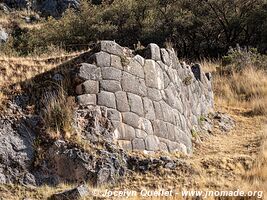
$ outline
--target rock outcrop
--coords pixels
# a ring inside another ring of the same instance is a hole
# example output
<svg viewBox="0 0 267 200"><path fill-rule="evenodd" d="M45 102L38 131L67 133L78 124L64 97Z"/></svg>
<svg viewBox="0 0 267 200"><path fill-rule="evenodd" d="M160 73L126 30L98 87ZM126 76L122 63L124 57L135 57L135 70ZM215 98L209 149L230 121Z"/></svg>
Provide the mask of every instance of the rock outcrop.
<svg viewBox="0 0 267 200"><path fill-rule="evenodd" d="M74 78L77 84L76 91L78 104L82 106L87 105L93 105L99 107L103 107L107 109L107 116L111 121L114 127L115 138L120 146L128 150L167 151L171 152L176 151L180 151L186 153L192 153L191 131L199 128L199 119L213 110L213 95L211 83L211 75L203 73L199 64L195 64L191 66L181 65L173 49L161 49L155 44L151 44L145 49L138 52L142 55L134 55L133 51L122 47L112 41L101 41L93 51L92 55L83 63L79 63Z"/></svg>

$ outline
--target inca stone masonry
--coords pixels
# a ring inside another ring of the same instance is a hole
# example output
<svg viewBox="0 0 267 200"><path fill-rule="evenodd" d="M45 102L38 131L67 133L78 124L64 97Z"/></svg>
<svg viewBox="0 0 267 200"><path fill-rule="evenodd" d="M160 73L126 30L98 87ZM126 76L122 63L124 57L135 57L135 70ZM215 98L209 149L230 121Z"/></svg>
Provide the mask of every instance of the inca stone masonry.
<svg viewBox="0 0 267 200"><path fill-rule="evenodd" d="M112 41L101 41L90 57L87 63L81 63L76 74L76 78L79 83L76 88L77 100L80 106L89 105L98 106L107 108L107 116L111 121L114 127L114 137L117 143L123 148L129 150L166 151L172 152L179 151L189 154L192 153L192 131L198 129L201 117L207 115L213 108L213 93L211 83L211 75L202 72L200 65L196 64L190 66L180 63L174 50L160 48L155 44L151 44L145 49L141 51L137 54L127 48L124 48Z"/></svg>

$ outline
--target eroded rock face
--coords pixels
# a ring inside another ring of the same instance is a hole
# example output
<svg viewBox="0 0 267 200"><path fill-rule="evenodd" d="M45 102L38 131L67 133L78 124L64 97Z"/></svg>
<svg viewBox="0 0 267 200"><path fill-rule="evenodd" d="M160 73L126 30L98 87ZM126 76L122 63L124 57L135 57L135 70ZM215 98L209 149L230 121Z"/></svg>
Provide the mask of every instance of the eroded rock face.
<svg viewBox="0 0 267 200"><path fill-rule="evenodd" d="M29 171L32 165L33 160L35 155L34 146L33 142L35 138L35 135L25 122L18 122L13 119L9 118L0 118L0 183L3 184L19 183L22 184L35 184L35 177Z"/></svg>
<svg viewBox="0 0 267 200"><path fill-rule="evenodd" d="M95 53L79 66L74 79L78 80L76 90L78 103L81 105L93 105L97 107L104 107L114 114L107 116L116 126L115 133L119 144L128 150L169 151L181 151L185 153L192 153L191 130L199 129L199 119L213 110L213 94L211 84L211 75L203 73L199 64L191 66L181 65L173 49L161 49L155 44L150 44L147 48L140 52L141 55L135 55L127 49L120 46L112 41L101 41L93 51ZM139 136L142 131L142 137Z"/></svg>

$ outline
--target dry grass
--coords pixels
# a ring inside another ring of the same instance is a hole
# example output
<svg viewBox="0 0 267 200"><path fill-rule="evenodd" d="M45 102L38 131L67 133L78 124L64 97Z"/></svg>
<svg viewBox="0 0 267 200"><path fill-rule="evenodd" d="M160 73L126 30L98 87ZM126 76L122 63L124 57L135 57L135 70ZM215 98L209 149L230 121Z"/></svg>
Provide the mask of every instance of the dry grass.
<svg viewBox="0 0 267 200"><path fill-rule="evenodd" d="M254 67L248 67L240 72L234 72L230 75L223 75L217 72L217 69L222 66L217 62L213 63L206 61L202 63L205 71L213 72L213 85L215 96L215 100L218 106L224 105L241 107L249 109L248 113L255 115L267 115L267 72L263 70L257 69Z"/></svg>

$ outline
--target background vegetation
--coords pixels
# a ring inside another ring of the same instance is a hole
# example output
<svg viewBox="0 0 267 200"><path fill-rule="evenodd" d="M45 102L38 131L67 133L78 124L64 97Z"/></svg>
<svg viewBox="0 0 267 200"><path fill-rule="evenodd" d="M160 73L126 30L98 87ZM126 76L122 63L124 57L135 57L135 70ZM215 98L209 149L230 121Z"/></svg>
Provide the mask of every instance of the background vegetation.
<svg viewBox="0 0 267 200"><path fill-rule="evenodd" d="M13 27L11 35L13 39L10 40L8 45L10 46L22 55L29 54L37 50L41 52L46 50L48 46L52 45L61 47L68 50L78 50L88 48L88 45L98 40L105 39L115 40L122 45L131 47L135 47L139 44L146 45L153 42L163 46L170 43L177 50L179 57L199 58L208 56L211 57L217 57L223 55L228 51L229 47L238 44L243 47L252 47L257 48L259 53L266 53L267 49L267 4L266 0L101 0L88 1L83 0L82 5L79 11L69 10L65 13L61 19L54 19L50 18L37 28L31 29L22 28L11 23Z"/></svg>

